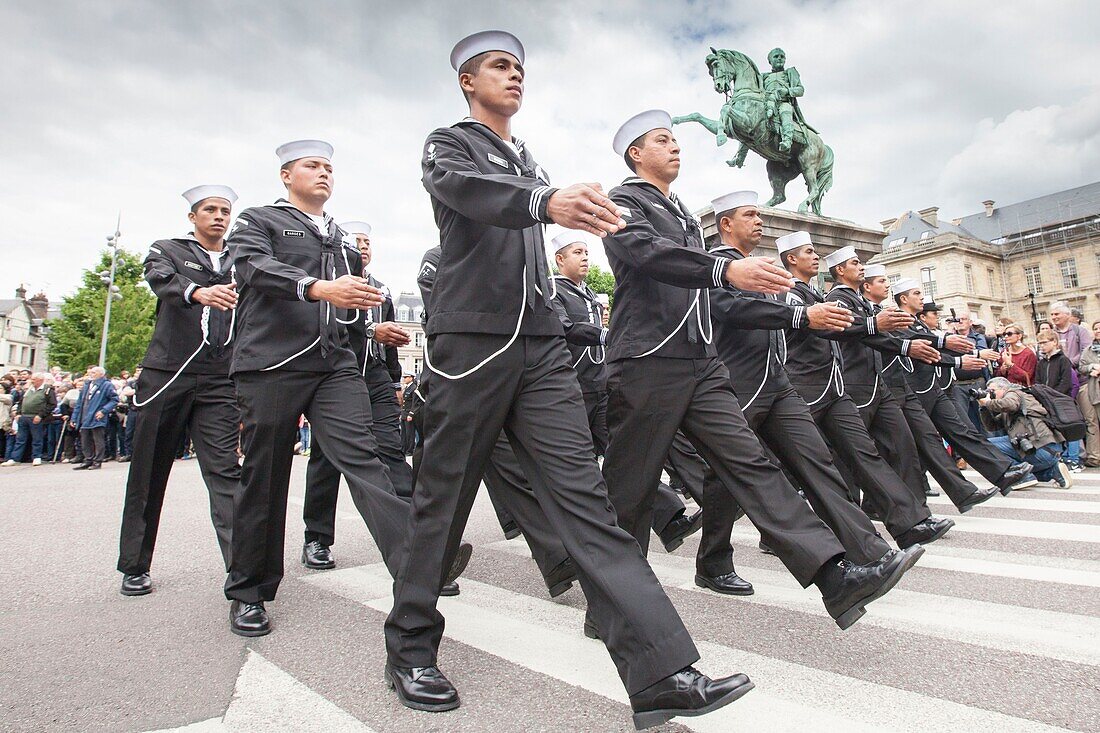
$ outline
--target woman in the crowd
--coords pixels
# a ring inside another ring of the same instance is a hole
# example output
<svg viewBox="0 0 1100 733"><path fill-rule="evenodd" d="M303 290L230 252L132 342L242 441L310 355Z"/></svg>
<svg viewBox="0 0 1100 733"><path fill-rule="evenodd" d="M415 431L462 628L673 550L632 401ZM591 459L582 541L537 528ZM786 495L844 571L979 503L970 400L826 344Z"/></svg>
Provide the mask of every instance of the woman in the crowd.
<svg viewBox="0 0 1100 733"><path fill-rule="evenodd" d="M997 376L1002 376L1017 384L1024 386L1030 386L1035 380L1035 374L1038 357L1033 350L1024 344L1024 333L1022 328L1015 324L1009 324L1003 331L1005 346L1000 353L999 366L996 372Z"/></svg>
<svg viewBox="0 0 1100 733"><path fill-rule="evenodd" d="M1041 332L1038 338L1039 354L1034 383L1043 384L1071 397L1073 388L1072 365L1069 359L1061 350L1057 333L1051 330ZM1080 441L1069 441L1061 457L1071 471L1078 472L1082 470L1079 460L1080 448Z"/></svg>

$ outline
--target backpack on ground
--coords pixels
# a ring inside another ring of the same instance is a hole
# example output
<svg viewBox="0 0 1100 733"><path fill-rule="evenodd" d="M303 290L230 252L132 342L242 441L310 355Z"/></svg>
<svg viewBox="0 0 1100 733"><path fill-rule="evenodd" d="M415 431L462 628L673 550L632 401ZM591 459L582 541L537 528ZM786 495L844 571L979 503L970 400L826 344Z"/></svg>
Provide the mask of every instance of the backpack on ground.
<svg viewBox="0 0 1100 733"><path fill-rule="evenodd" d="M1081 412L1073 398L1043 384L1036 384L1023 390L1037 399L1047 412L1047 416L1042 417L1049 427L1061 434L1067 442L1084 439L1087 432L1087 425Z"/></svg>

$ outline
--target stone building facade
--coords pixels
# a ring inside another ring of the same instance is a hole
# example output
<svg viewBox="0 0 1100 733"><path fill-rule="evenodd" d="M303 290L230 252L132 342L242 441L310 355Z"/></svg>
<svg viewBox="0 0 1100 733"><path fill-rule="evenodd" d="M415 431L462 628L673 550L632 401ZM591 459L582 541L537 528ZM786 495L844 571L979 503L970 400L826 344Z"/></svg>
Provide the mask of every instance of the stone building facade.
<svg viewBox="0 0 1100 733"><path fill-rule="evenodd" d="M11 369L29 369L33 371L45 371L47 367L47 343L45 323L49 303L45 295L40 293L28 299L25 288L21 287L16 291L14 299L0 299L0 320L0 373L5 373Z"/></svg>
<svg viewBox="0 0 1100 733"><path fill-rule="evenodd" d="M1016 322L1031 332L1048 316L1051 305L1062 300L1083 311L1086 323L1100 319L1100 182L997 208L994 201L985 201L981 212L943 222L936 207L913 211L882 222L885 232L882 252L871 261L885 265L891 281L904 277L914 277L944 308L974 312L991 327L999 318Z"/></svg>

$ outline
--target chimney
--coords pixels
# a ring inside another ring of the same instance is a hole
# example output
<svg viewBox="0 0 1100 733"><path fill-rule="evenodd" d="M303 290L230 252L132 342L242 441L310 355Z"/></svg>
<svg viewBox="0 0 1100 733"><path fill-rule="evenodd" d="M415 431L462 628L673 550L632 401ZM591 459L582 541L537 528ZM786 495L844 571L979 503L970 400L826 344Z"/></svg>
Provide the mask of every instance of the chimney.
<svg viewBox="0 0 1100 733"><path fill-rule="evenodd" d="M889 233L893 231L896 227L904 215L900 216L883 220L880 223L885 232Z"/></svg>
<svg viewBox="0 0 1100 733"><path fill-rule="evenodd" d="M918 213L923 220L933 227L938 227L938 207L929 207L919 211Z"/></svg>
<svg viewBox="0 0 1100 733"><path fill-rule="evenodd" d="M25 286L21 283L20 286L16 289L15 294L16 299L25 300L27 292Z"/></svg>
<svg viewBox="0 0 1100 733"><path fill-rule="evenodd" d="M995 201L991 200L986 200L982 202L984 207L986 216L990 218L993 214Z"/></svg>
<svg viewBox="0 0 1100 733"><path fill-rule="evenodd" d="M37 318L44 320L46 319L49 305L49 300L45 293L40 292L25 302Z"/></svg>

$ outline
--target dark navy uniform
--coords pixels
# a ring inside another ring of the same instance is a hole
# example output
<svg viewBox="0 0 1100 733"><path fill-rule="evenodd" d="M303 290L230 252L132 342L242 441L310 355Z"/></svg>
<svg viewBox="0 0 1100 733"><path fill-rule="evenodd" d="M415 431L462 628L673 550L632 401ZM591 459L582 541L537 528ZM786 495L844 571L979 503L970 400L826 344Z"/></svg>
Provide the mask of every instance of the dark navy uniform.
<svg viewBox="0 0 1100 733"><path fill-rule="evenodd" d="M474 498L499 434L503 428L540 505L576 565L591 613L629 694L634 694L693 663L699 656L686 629L630 534L618 528L594 454L581 391L571 364L559 318L551 306L548 271L540 225L548 222L547 204L554 191L521 140L503 141L483 124L470 120L431 133L425 145L422 180L432 200L442 250L427 323L427 366L433 370L430 398L425 405L428 433L414 497L409 552L394 585L394 605L385 629L389 662L398 667L434 666L444 619L435 608L443 574L457 548Z"/></svg>
<svg viewBox="0 0 1100 733"><path fill-rule="evenodd" d="M349 342L356 357L359 371L367 387L372 421L371 430L376 440L378 455L387 469L390 480L397 495L408 501L412 494L412 471L405 459L402 440L401 409L396 397L402 374L396 347L380 344L367 337L367 324L395 321L395 313L392 298L387 287L372 276L366 275L367 283L386 292L384 303L371 309L358 312L350 323L345 324L349 334ZM340 474L326 457L322 441L314 440L311 445L310 456L307 468L303 510L306 543L316 541L327 547L333 545ZM360 254L356 250L354 254L359 266L349 260L353 274L362 274Z"/></svg>
<svg viewBox="0 0 1100 733"><path fill-rule="evenodd" d="M569 588L567 584L574 574L568 561L568 554L542 509L505 434L501 432L490 456L483 480L502 529L508 534L510 523L514 525L523 535L551 595L559 595ZM425 253L417 280L422 297L425 317L429 314L436 274L441 255L441 248L436 246ZM427 399L430 393L428 386L432 381L430 372L425 370L420 389L421 399ZM422 454L420 449L414 459L414 472L418 473ZM421 434L425 434L432 427L421 423Z"/></svg>
<svg viewBox="0 0 1100 733"><path fill-rule="evenodd" d="M806 587L824 563L844 553L844 547L813 512L772 462L747 424L732 388L728 369L718 358L712 339L708 289L722 286L730 258L709 253L703 247L700 225L679 200L664 196L657 188L639 178L630 178L609 193L628 225L625 229L604 239L604 246L617 282L607 349L609 365L609 446L603 469L620 524L634 535L643 549L647 547L654 497L665 457L678 429L686 435L798 581Z"/></svg>
<svg viewBox="0 0 1100 733"><path fill-rule="evenodd" d="M224 563L228 564L233 505L241 474L237 459L239 412L229 371L235 312L203 307L190 299L196 289L232 282L232 248L223 252L216 268L211 257L192 235L154 242L145 260L145 278L158 299L154 329L132 401L138 408L131 414L136 423L122 521L118 570L127 575L138 575L149 572L167 483L183 430L189 430L210 499L211 515Z"/></svg>
<svg viewBox="0 0 1100 733"><path fill-rule="evenodd" d="M236 273L241 284L237 316L238 333L231 370L236 383L243 424L242 446L245 454L240 492L235 503L230 569L225 588L227 598L252 603L273 600L283 574L284 537L287 496L298 417L305 414L328 459L347 480L354 501L392 574L400 564L409 506L397 496L377 453L366 387L359 373L345 325L356 314L323 302L309 302L306 293L314 282L350 273L360 254L342 243L344 234L326 214L324 236L310 218L284 200L273 205L246 209L239 216L229 237L234 246Z"/></svg>
<svg viewBox="0 0 1100 733"><path fill-rule="evenodd" d="M727 284L709 292L714 330L714 342L731 375L731 382L748 425L802 488L814 511L831 529L844 546L848 560L862 564L878 561L890 548L860 509L849 501L848 490L803 399L792 386L785 371L786 345L784 330L809 328L805 307L789 305L772 296L741 290ZM700 573L720 574L733 571L729 539L737 509L721 497L722 487L715 474L709 472L705 492L703 545L708 545L704 556L702 545L698 565ZM714 254L735 259L745 257L739 250L724 245L711 250Z"/></svg>
<svg viewBox="0 0 1100 733"><path fill-rule="evenodd" d="M882 368L882 376L885 384L900 405L907 424L914 438L922 469L932 475L936 482L957 507L961 505L978 491L978 487L966 479L946 451L942 438L905 378L904 373L913 371L914 365L909 357L899 355L886 360ZM877 314L881 309L881 305L873 305L873 313Z"/></svg>
<svg viewBox="0 0 1100 733"><path fill-rule="evenodd" d="M856 312L853 325L841 332L813 332L806 330L787 331L787 370L792 383L810 408L813 419L843 464L882 510L884 523L894 538L930 517L919 482L911 489L879 453L852 398L847 393L840 342L844 340L873 339L875 343L896 342L895 349L899 354L908 347L900 340L878 334L874 317ZM825 301L824 296L810 284L796 280L795 286L787 296L787 303L805 308Z"/></svg>
<svg viewBox="0 0 1100 733"><path fill-rule="evenodd" d="M941 350L941 361L934 365L912 361L912 371L902 371L904 377L939 433L951 446L958 456L964 458L971 467L992 483L997 484L1013 464L1004 454L992 447L984 435L980 434L967 417L959 414L955 404L940 386L943 369L961 365L961 357L945 350L946 336L934 332L916 318L906 336L924 338ZM953 501L958 503L956 496L949 494Z"/></svg>
<svg viewBox="0 0 1100 733"><path fill-rule="evenodd" d="M926 480L919 458L915 441L899 403L882 379L883 358L905 357L910 343L887 334L878 334L861 339L847 339L839 342L842 360L842 372L845 388L854 402L880 454L895 471L914 495L920 505L927 509L925 496ZM850 287L838 283L828 294L826 301L841 304L863 319L874 319L876 315L874 308L863 296ZM884 517L889 515L891 508L877 504L878 513ZM856 472L849 468L848 472L854 476Z"/></svg>

